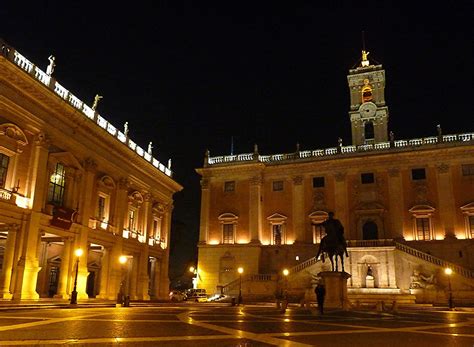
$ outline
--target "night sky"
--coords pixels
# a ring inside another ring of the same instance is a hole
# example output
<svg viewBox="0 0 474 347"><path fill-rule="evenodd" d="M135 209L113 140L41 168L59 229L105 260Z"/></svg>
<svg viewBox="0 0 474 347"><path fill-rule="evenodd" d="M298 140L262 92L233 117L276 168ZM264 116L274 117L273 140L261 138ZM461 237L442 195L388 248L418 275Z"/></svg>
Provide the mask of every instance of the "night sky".
<svg viewBox="0 0 474 347"><path fill-rule="evenodd" d="M91 106L95 94L103 95L97 111L119 129L128 120L131 138L144 148L153 140L155 157L165 164L172 157L174 177L184 187L184 191L176 194L172 243L171 275L180 274L197 256L200 192L199 177L193 169L202 166L205 149L209 149L212 156L230 154L232 136L235 154L252 152L254 143L258 144L261 155L295 152L295 144L299 141L302 150L336 146L338 137L350 145L349 98L346 75L358 63L362 46L361 32L365 31L366 49L370 52L369 59L383 64L386 71L386 100L390 114L389 127L398 139L436 135L436 125L441 124L444 133L474 132L472 99L473 63L473 1L457 1L438 5L431 1L413 2L326 1L335 5L320 5L318 1L288 1L280 7L274 1L233 2L179 1L129 2L124 6L115 1L113 6L84 1L71 5L66 2L37 1L32 4L16 1L16 5L2 4L0 11L0 36L30 60L45 70L51 53L56 57L55 77L62 85Z"/></svg>

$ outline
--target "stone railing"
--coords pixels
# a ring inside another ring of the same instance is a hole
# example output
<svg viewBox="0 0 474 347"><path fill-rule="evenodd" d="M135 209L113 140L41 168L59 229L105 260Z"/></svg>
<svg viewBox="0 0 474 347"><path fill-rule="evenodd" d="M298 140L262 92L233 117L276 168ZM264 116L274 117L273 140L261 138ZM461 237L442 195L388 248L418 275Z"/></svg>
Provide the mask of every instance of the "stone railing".
<svg viewBox="0 0 474 347"><path fill-rule="evenodd" d="M464 133L466 134L443 135L439 137L430 137L406 140L398 140L390 142L384 142L372 144L367 144L356 146L343 146L324 149L310 150L300 151L292 153L268 155L260 155L257 153L249 153L237 155L220 156L207 158L207 165L225 164L230 163L253 162L272 163L299 160L311 158L315 158L326 157L356 153L363 153L377 151L385 151L393 149L411 149L417 147L441 143L466 142L474 142L474 133Z"/></svg>
<svg viewBox="0 0 474 347"><path fill-rule="evenodd" d="M135 143L124 133L118 130L104 118L75 96L68 90L59 84L55 79L44 72L13 48L0 39L1 54L35 79L47 87L67 103L80 112L88 119L93 122L118 141L126 146L156 168L168 176L172 176L171 168L162 164L149 153Z"/></svg>
<svg viewBox="0 0 474 347"><path fill-rule="evenodd" d="M243 275L242 278L242 283L249 282L268 282L275 281L276 279L275 275L269 274L253 274L249 275ZM234 291L239 289L240 285L240 278L238 278L221 287L221 290L223 294L228 294Z"/></svg>
<svg viewBox="0 0 474 347"><path fill-rule="evenodd" d="M396 249L397 249L413 256L431 263L438 266L446 268L447 267L452 268L453 272L467 278L474 278L474 270L467 268L461 266L444 260L436 257L424 252L406 245L398 242L394 242Z"/></svg>
<svg viewBox="0 0 474 347"><path fill-rule="evenodd" d="M303 270L308 267L313 265L320 261L315 257L313 257L309 259L299 264L298 264L290 269L289 270L289 275L291 275Z"/></svg>
<svg viewBox="0 0 474 347"><path fill-rule="evenodd" d="M0 188L0 200L10 201L12 199L13 195L10 191L6 190L7 189Z"/></svg>
<svg viewBox="0 0 474 347"><path fill-rule="evenodd" d="M395 243L393 239L377 239L373 240L347 240L347 247L378 247L391 246L395 246Z"/></svg>

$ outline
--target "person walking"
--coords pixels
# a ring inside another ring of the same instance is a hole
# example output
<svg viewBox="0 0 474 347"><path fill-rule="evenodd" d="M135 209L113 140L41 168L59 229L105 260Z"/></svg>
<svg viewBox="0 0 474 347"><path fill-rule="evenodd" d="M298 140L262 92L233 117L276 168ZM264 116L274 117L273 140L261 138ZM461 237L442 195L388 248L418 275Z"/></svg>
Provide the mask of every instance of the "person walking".
<svg viewBox="0 0 474 347"><path fill-rule="evenodd" d="M325 287L323 284L318 284L315 288L315 292L319 309L321 316L324 312L324 304L325 296L326 292Z"/></svg>

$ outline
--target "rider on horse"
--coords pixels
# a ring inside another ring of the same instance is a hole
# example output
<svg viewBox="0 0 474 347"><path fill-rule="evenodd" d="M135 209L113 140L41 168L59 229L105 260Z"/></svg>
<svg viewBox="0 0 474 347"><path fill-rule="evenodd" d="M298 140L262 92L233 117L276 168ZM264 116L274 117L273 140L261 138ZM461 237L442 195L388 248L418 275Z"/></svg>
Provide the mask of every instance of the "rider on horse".
<svg viewBox="0 0 474 347"><path fill-rule="evenodd" d="M344 237L344 229L341 222L337 219L334 218L334 213L329 211L327 220L321 223L315 224L325 227L326 236L322 238L319 250L318 255L325 251L329 243L335 243L342 246L347 257L349 256L347 250L347 246L346 241Z"/></svg>

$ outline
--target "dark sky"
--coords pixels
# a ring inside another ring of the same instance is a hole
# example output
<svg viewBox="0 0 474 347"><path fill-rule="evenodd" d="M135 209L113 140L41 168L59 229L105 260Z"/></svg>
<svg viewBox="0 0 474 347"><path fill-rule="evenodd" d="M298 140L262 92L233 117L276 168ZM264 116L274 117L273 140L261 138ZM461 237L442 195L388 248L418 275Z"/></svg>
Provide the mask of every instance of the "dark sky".
<svg viewBox="0 0 474 347"><path fill-rule="evenodd" d="M90 105L96 93L104 96L99 105L98 112L118 128L129 121L131 138L144 148L153 140L155 156L164 163L172 157L175 179L184 186L184 191L175 196L175 217L179 226L173 238L172 261L178 272L195 258L199 223L200 185L194 168L201 166L206 148L214 155L229 154L232 135L236 154L251 152L256 142L262 155L294 151L296 142L301 143L301 149L314 149L334 146L340 136L346 145L350 143L349 100L346 74L360 59L361 33L364 29L369 57L383 64L386 71L386 99L390 114L389 127L399 139L434 135L436 124L441 124L445 134L474 131L472 99L473 61L473 1L457 1L438 5L431 1L412 2L326 1L335 5L320 5L318 1L287 1L279 7L274 1L232 2L181 1L128 2L126 6L114 2L110 7L96 2L79 1L72 6L65 2L37 1L32 4L16 1L16 5L2 4L0 10L1 36L34 63L45 69L50 53L56 57L55 77L66 88Z"/></svg>

